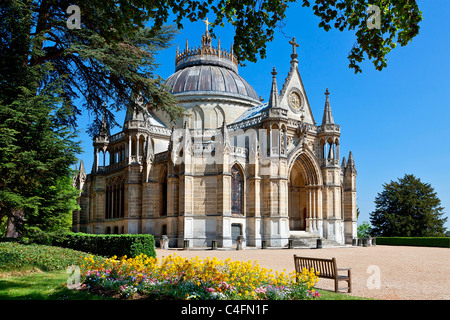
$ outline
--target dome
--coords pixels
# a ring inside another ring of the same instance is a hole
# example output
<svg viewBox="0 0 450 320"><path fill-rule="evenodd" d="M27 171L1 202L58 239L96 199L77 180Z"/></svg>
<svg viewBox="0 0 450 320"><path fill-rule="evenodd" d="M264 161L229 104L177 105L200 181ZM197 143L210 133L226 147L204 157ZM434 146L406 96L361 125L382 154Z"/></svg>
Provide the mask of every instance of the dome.
<svg viewBox="0 0 450 320"><path fill-rule="evenodd" d="M199 65L184 68L178 71L167 79L166 84L171 90L172 94L192 92L203 92L207 91L209 94L213 92L217 94L229 94L258 100L258 97L254 89L249 85L247 81L231 70L223 67L210 65Z"/></svg>
<svg viewBox="0 0 450 320"><path fill-rule="evenodd" d="M202 37L202 46L199 48L189 49L187 45L186 50L180 53L177 49L176 64L176 72L167 78L165 84L173 94L204 94L210 96L232 96L249 100L253 103L260 103L258 96L250 84L238 74L237 61L232 52L227 52L220 49L220 38L218 48L211 47L211 39L207 31Z"/></svg>

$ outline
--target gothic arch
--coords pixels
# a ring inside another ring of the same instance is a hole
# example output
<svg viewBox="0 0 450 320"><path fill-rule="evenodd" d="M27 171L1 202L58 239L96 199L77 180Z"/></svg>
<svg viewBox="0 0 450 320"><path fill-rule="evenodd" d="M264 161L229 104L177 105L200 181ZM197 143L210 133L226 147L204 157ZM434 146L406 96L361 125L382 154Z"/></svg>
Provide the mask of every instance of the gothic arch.
<svg viewBox="0 0 450 320"><path fill-rule="evenodd" d="M214 124L213 128L218 128L222 127L224 121L226 121L225 116L225 114L223 110L220 106L215 106L214 109L214 113L211 115L215 118L210 122Z"/></svg>
<svg viewBox="0 0 450 320"><path fill-rule="evenodd" d="M315 158L315 157L310 150L302 147L298 147L289 155L288 160L288 177L290 177L292 169L296 164L300 166L300 168L304 174L305 184L310 185L323 185L323 181L321 172L320 167Z"/></svg>
<svg viewBox="0 0 450 320"><path fill-rule="evenodd" d="M245 215L245 174L243 169L241 165L236 161L235 161L231 167L230 171L231 175L231 191L230 189L231 197L231 214Z"/></svg>
<svg viewBox="0 0 450 320"><path fill-rule="evenodd" d="M199 129L204 129L204 113L201 107L197 106L195 106L194 108L193 106L191 113L191 117L190 128Z"/></svg>

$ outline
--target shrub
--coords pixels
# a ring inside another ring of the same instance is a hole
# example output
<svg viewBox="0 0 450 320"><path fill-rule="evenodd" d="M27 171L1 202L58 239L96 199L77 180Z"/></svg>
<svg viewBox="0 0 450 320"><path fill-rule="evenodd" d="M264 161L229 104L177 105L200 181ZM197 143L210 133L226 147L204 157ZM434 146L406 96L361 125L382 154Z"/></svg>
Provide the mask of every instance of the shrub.
<svg viewBox="0 0 450 320"><path fill-rule="evenodd" d="M42 271L48 271L63 270L70 265L78 265L80 261L80 258L89 257L89 254L70 249L34 244L26 245L15 242L5 242L0 244L0 271L7 271L5 272L25 270L36 268ZM98 260L101 257L92 257Z"/></svg>
<svg viewBox="0 0 450 320"><path fill-rule="evenodd" d="M411 246L416 246L437 247L441 247L450 248L450 237L377 237L375 242L379 245L388 245Z"/></svg>
<svg viewBox="0 0 450 320"><path fill-rule="evenodd" d="M123 256L125 255L134 257L142 253L150 257L156 257L155 244L153 235L145 234L130 234L114 235L92 234L68 232L55 232L51 233L37 232L29 239L34 243L56 246L78 250L102 256L114 256L112 255Z"/></svg>

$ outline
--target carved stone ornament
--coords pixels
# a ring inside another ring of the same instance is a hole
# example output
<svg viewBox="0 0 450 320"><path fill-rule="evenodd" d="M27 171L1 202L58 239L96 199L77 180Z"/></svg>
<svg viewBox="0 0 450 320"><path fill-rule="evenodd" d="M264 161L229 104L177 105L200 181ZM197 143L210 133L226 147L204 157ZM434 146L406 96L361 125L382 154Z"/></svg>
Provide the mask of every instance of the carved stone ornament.
<svg viewBox="0 0 450 320"><path fill-rule="evenodd" d="M293 89L289 91L288 99L288 103L290 108L292 112L296 113L300 113L303 109L304 103L304 99L302 93L297 89Z"/></svg>

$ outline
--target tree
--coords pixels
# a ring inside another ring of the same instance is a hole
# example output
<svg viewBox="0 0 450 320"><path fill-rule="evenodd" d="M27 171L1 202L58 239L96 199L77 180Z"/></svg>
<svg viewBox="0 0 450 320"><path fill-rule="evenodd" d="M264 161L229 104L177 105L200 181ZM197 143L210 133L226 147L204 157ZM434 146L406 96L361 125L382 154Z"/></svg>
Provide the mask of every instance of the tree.
<svg viewBox="0 0 450 320"><path fill-rule="evenodd" d="M0 221L7 216L9 228L7 235L13 235L14 229L22 234L33 228L38 228L42 230L68 229L71 225L71 213L76 206L77 190L72 187L72 181L71 176L75 173L69 168L77 162L76 154L80 151L78 142L74 141L76 135L69 126L60 121L65 117L66 111L54 93L59 89L52 86L42 88L41 93L30 100L26 87L21 87L25 94L19 94L13 103L7 104L0 99Z"/></svg>
<svg viewBox="0 0 450 320"><path fill-rule="evenodd" d="M80 29L72 29L67 26L69 15L66 11L73 2L66 0L5 0L0 7L0 30L3 39L15 38L27 42L29 46L22 52L17 52L10 41L2 41L0 49L4 66L11 63L32 67L49 61L54 68L45 81L51 81L63 75L66 79L61 96L74 111L71 119L73 124L82 111L75 102L80 97L85 109L94 114L92 134L97 130L105 112L110 123L115 124L112 111L129 106L138 107L134 100L136 93L150 109L163 109L173 120L182 115L183 109L177 107L173 96L164 90L163 80L154 73L156 64L155 57L159 50L167 48L176 30L165 25L171 16L177 28L182 29L184 20L195 21L206 19L207 14L211 22L210 32L214 36L214 29L229 23L235 28L234 51L240 61L256 61L258 53L261 58L266 57L266 44L273 40L276 29L286 17L286 10L295 0L278 1L268 0L165 0L161 1L139 0L119 1L97 0L78 0ZM340 30L356 30L356 42L348 55L349 67L361 73L360 62L367 56L379 71L386 66L386 55L398 44L404 46L418 34L422 16L415 0L316 0L312 8L314 14L320 18L319 27L329 30L333 28ZM368 20L380 17L380 27L371 29L367 27ZM373 12L368 12L369 5L377 5L381 13L375 17ZM310 0L300 1L304 7L311 7ZM104 107L104 102L108 102L107 111Z"/></svg>
<svg viewBox="0 0 450 320"><path fill-rule="evenodd" d="M12 83L11 79L17 76L16 65L32 68L48 63L51 67L44 78L35 85L36 91L30 90L30 96L37 95L39 86L64 78L59 97L64 100L64 104L72 109L71 116L65 120L76 126L76 117L83 111L77 106L80 101L83 108L94 115L91 131L95 134L105 113L110 123L115 123L112 111L129 107L139 107L135 101L138 94L150 109L163 109L174 119L182 115L182 109L176 106L174 97L164 89L162 78L153 73L157 65L155 60L156 52L167 47L174 34L174 29L155 23L153 28L147 28L143 25L150 17L145 12L153 7L140 0L115 2L99 0L81 0L76 3L81 12L81 29L72 29L67 26L69 15L65 12L72 3L64 0L24 0L5 0L0 8L1 34L2 76L0 83ZM20 52L13 45L20 41ZM21 26L16 22L21 20ZM108 102L108 108L103 107Z"/></svg>
<svg viewBox="0 0 450 320"><path fill-rule="evenodd" d="M443 217L443 208L440 206L441 202L431 185L422 182L412 174L406 174L404 177L383 185L384 190L378 194L375 200L376 208L370 215L371 223L373 227L371 230L372 235L377 236L394 236L417 237L443 236L445 231L444 225L447 219Z"/></svg>
<svg viewBox="0 0 450 320"><path fill-rule="evenodd" d="M39 95L30 100L27 93L17 97L14 103L6 104L0 101L0 221L7 216L8 229L7 236L11 236L17 231L22 234L33 228L44 230L69 229L71 225L71 213L76 207L77 190L72 187L72 179L73 171L69 168L77 162L76 154L80 151L78 143L74 141L75 135L71 129L60 121L64 112L51 93L56 88L45 88Z"/></svg>
<svg viewBox="0 0 450 320"><path fill-rule="evenodd" d="M366 237L370 235L371 231L371 227L369 222L365 221L358 225L357 230L357 237L361 239Z"/></svg>

